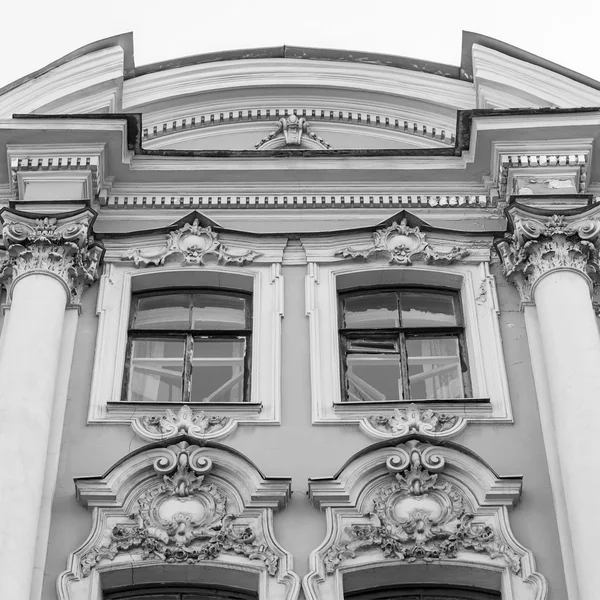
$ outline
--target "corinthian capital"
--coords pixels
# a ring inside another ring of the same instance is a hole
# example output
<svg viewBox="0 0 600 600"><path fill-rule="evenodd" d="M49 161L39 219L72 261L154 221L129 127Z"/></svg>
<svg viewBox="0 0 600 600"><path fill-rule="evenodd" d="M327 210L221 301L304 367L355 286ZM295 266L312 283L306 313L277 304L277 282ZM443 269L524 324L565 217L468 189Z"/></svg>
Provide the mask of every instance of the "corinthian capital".
<svg viewBox="0 0 600 600"><path fill-rule="evenodd" d="M92 225L96 215L93 211L88 209L59 215L45 216L14 211L5 209L0 215L4 245L6 249L0 263L0 278L10 291L19 279L31 273L42 273L56 276L65 286L70 304L79 304L83 290L97 279L103 248L93 240Z"/></svg>
<svg viewBox="0 0 600 600"><path fill-rule="evenodd" d="M514 204L507 211L511 233L495 244L502 261L505 275L519 290L523 303L533 300L533 291L540 278L549 272L558 269L576 271L586 278L591 285L600 280L600 207L594 206L583 211L556 214L549 210L541 210Z"/></svg>

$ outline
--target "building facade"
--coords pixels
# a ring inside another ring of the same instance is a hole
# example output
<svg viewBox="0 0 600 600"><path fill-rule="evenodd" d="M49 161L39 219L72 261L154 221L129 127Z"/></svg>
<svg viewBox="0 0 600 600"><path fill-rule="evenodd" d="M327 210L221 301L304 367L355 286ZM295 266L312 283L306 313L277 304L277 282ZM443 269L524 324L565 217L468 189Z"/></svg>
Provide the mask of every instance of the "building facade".
<svg viewBox="0 0 600 600"><path fill-rule="evenodd" d="M595 435L600 416L600 347L595 292L600 270L600 161L600 84L491 38L465 33L461 67L390 56L290 47L202 55L136 68L130 33L93 43L0 90L0 182L3 304L0 345L0 589L9 600L190 600L224 598L271 600L417 599L594 600L600 581L595 552L600 523L594 484L599 471Z"/></svg>

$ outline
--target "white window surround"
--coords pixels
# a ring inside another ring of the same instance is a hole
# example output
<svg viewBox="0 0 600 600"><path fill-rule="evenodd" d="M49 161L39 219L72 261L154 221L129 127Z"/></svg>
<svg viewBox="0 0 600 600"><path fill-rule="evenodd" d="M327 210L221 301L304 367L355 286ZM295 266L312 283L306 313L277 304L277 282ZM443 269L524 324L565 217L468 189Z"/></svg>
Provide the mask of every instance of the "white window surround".
<svg viewBox="0 0 600 600"><path fill-rule="evenodd" d="M88 424L101 423L130 424L140 417L162 417L168 407L176 411L181 405L203 411L208 416L222 416L228 418L228 425L212 437L221 437L230 432L238 423L278 424L280 420L280 407L281 321L283 314L283 282L279 263L256 263L246 266L217 265L201 266L182 266L170 264L166 266L139 268L130 263L108 262L100 281L97 311L99 319L88 418ZM208 287L252 292L253 311L250 402L232 404L188 403L133 403L121 401L132 292L171 287Z"/></svg>
<svg viewBox="0 0 600 600"><path fill-rule="evenodd" d="M424 264L403 266L391 265L388 257L371 258L367 261L347 260L335 262L309 262L306 280L306 313L309 318L310 340L312 415L314 424L359 424L365 432L377 438L383 439L392 436L373 427L368 418L375 415L390 415L396 409L405 409L410 405L461 416L462 426L469 422L512 422L512 414L498 322L497 299L493 276L489 274L488 262L479 258L480 251L459 262L446 266ZM484 402L460 402L434 403L416 400L404 402L367 403L363 406L342 403L338 323L338 294L340 290L375 286L420 285L434 287L444 287L459 290L464 319L469 368L474 398ZM453 433L458 433L463 427L453 428ZM303 240L305 247L311 242Z"/></svg>

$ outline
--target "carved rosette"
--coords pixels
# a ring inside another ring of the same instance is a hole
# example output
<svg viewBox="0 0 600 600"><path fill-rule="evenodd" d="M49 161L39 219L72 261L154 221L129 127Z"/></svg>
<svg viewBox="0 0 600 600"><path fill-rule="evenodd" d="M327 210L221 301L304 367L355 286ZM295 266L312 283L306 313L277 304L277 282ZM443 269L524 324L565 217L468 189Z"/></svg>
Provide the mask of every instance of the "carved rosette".
<svg viewBox="0 0 600 600"><path fill-rule="evenodd" d="M600 273L599 251L600 247L600 219L587 218L583 215L561 215L541 216L528 212L522 206L509 213L513 229L512 233L495 244L502 261L505 275L518 289L523 302L533 301L533 291L540 278L547 273L556 269L567 269L577 271L586 277L591 284L599 281Z"/></svg>
<svg viewBox="0 0 600 600"><path fill-rule="evenodd" d="M39 218L4 210L1 215L3 240L6 248L0 267L0 278L10 292L17 280L29 273L49 273L60 279L68 290L69 304L76 305L80 303L83 290L98 278L103 251L102 247L94 241L91 230L95 214L90 210L54 217L43 217Z"/></svg>
<svg viewBox="0 0 600 600"><path fill-rule="evenodd" d="M341 564L356 558L360 552L378 549L386 559L397 559L408 562L421 561L430 562L457 558L465 553L485 554L507 566L513 574L519 574L521 570L520 557L501 540L494 527L469 510L469 504L462 490L451 482L439 480L439 474L444 470L445 460L435 452L435 447L412 440L396 448L397 453L387 459L386 466L392 482L383 485L374 496L371 509L363 515L362 522L346 527L340 540L330 548L324 558L325 572L332 575Z"/></svg>
<svg viewBox="0 0 600 600"><path fill-rule="evenodd" d="M252 261L262 255L252 250L233 252L219 241L217 233L213 231L211 227L202 227L196 218L192 224L187 223L179 229L167 234L165 247L157 249L150 249L130 248L122 255L122 260L132 260L136 267L154 265L158 266L164 264L167 258L173 255L179 255L185 264L206 265L206 259L210 257L221 263L243 264Z"/></svg>
<svg viewBox="0 0 600 600"><path fill-rule="evenodd" d="M367 259L372 255L381 252L388 254L390 264L403 265L410 265L415 260L423 260L428 263L450 264L469 255L469 251L455 247L448 252L438 252L429 244L424 233L417 227L409 227L406 219L402 219L400 223L395 222L388 227L374 232L372 244L364 248L358 248L348 247L335 253L345 258L350 258L354 259L360 257Z"/></svg>
<svg viewBox="0 0 600 600"><path fill-rule="evenodd" d="M417 434L432 438L448 438L456 436L463 431L467 424L466 420L457 415L436 412L430 409L421 409L414 404L410 404L406 409L395 409L392 414L378 415L371 415L360 424L364 432L376 438L385 439L413 434Z"/></svg>
<svg viewBox="0 0 600 600"><path fill-rule="evenodd" d="M214 462L203 454L203 449L183 441L166 449L154 462L155 483L147 488L139 498L129 520L114 525L109 533L109 539L89 550L80 560L81 575L87 578L93 568L106 561L112 562L120 555L138 557L142 560L158 560L170 563L184 563L193 564L218 558L222 553L239 554L253 560L263 561L270 575L274 576L278 570L278 558L250 525L244 524L242 519L228 510L227 492L209 478Z"/></svg>
<svg viewBox="0 0 600 600"><path fill-rule="evenodd" d="M232 431L236 426L231 419L222 416L206 415L203 410L195 412L188 406L184 405L176 412L168 408L163 416L142 416L132 420L132 428L137 435L146 441L161 441L184 434L198 441L203 441L223 437Z"/></svg>

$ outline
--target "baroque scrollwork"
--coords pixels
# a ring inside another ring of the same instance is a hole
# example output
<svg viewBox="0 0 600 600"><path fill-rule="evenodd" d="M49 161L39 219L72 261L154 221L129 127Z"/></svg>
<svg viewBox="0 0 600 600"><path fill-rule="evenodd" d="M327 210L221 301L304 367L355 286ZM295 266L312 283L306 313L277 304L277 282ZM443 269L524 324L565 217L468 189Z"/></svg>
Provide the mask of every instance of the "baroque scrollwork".
<svg viewBox="0 0 600 600"><path fill-rule="evenodd" d="M434 437L449 437L462 431L465 422L460 416L443 413L437 413L430 409L421 410L417 405L411 404L405 409L395 409L392 414L382 415L373 415L368 418L369 424L376 430L392 436L402 436L410 434L419 434Z"/></svg>
<svg viewBox="0 0 600 600"><path fill-rule="evenodd" d="M450 264L469 255L469 251L455 247L447 252L439 252L434 249L427 240L425 234L420 231L419 227L409 227L406 219L402 219L400 223L395 222L388 227L374 232L372 245L362 248L347 247L335 253L345 258L350 258L354 259L360 257L367 259L372 255L380 252L387 253L390 263L400 265L410 265L414 260L421 259L428 263Z"/></svg>
<svg viewBox="0 0 600 600"><path fill-rule="evenodd" d="M317 143L317 145L324 149L331 149L331 146L313 132L311 130L308 121L303 117L299 117L295 114L290 115L279 119L278 124L275 130L256 144L254 149L264 149L265 144L282 135L286 146L301 146L303 134Z"/></svg>
<svg viewBox="0 0 600 600"><path fill-rule="evenodd" d="M546 219L526 213L521 209L513 218L513 232L497 243L497 249L502 261L505 275L514 283L519 290L522 301L532 301L532 291L540 277L551 270L559 268L575 270L587 275L594 284L600 279L600 257L599 253L600 231L600 220L554 214Z"/></svg>
<svg viewBox="0 0 600 600"><path fill-rule="evenodd" d="M243 519L229 512L226 493L215 483L206 480L213 467L212 460L203 455L203 450L184 441L167 448L163 455L155 460L154 467L157 477L157 484L150 487L138 498L136 508L129 518L129 522L117 523L110 532L110 539L105 543L95 547L80 558L81 573L86 578L95 566L104 561L113 561L119 554L139 555L142 560L156 559L169 563L185 563L194 564L202 561L215 559L222 553L242 554L249 559L263 561L270 575L275 575L278 569L278 558L259 537L253 528L243 523Z"/></svg>
<svg viewBox="0 0 600 600"><path fill-rule="evenodd" d="M222 416L206 415L204 411L195 412L188 406L184 405L176 412L170 409L166 409L165 414L160 416L143 416L132 421L132 427L139 436L147 440L162 440L184 434L198 441L206 439L210 434L214 434L226 428L229 423L230 419Z"/></svg>
<svg viewBox="0 0 600 600"><path fill-rule="evenodd" d="M500 539L493 527L468 510L466 500L460 489L449 481L441 481L437 478L445 465L444 459L434 451L434 447L422 445L413 439L403 447L397 447L398 454L389 457L385 465L394 482L380 488L373 500L372 510L362 516L369 523L356 523L345 528L342 539L329 549L324 559L326 573L331 574L345 561L356 558L358 552L379 548L385 558L391 558L409 562L420 560L427 562L457 558L460 552L486 553L490 558L502 560L514 574L519 574L521 568L520 557Z"/></svg>
<svg viewBox="0 0 600 600"><path fill-rule="evenodd" d="M83 290L97 279L103 252L103 248L94 241L91 231L94 215L90 210L59 217L32 218L4 210L2 214L2 233L6 250L0 264L0 280L10 289L17 279L29 272L45 272L53 274L63 282L68 290L70 304L79 304Z"/></svg>
<svg viewBox="0 0 600 600"><path fill-rule="evenodd" d="M242 264L253 261L262 254L252 250L233 252L226 246L220 242L218 235L211 227L202 227L198 218L191 223L187 223L179 229L168 233L166 237L166 245L158 250L152 249L129 248L122 256L122 260L132 260L137 267L152 265L163 265L169 256L178 255L182 257L184 264L205 265L207 257L211 257L222 263Z"/></svg>

